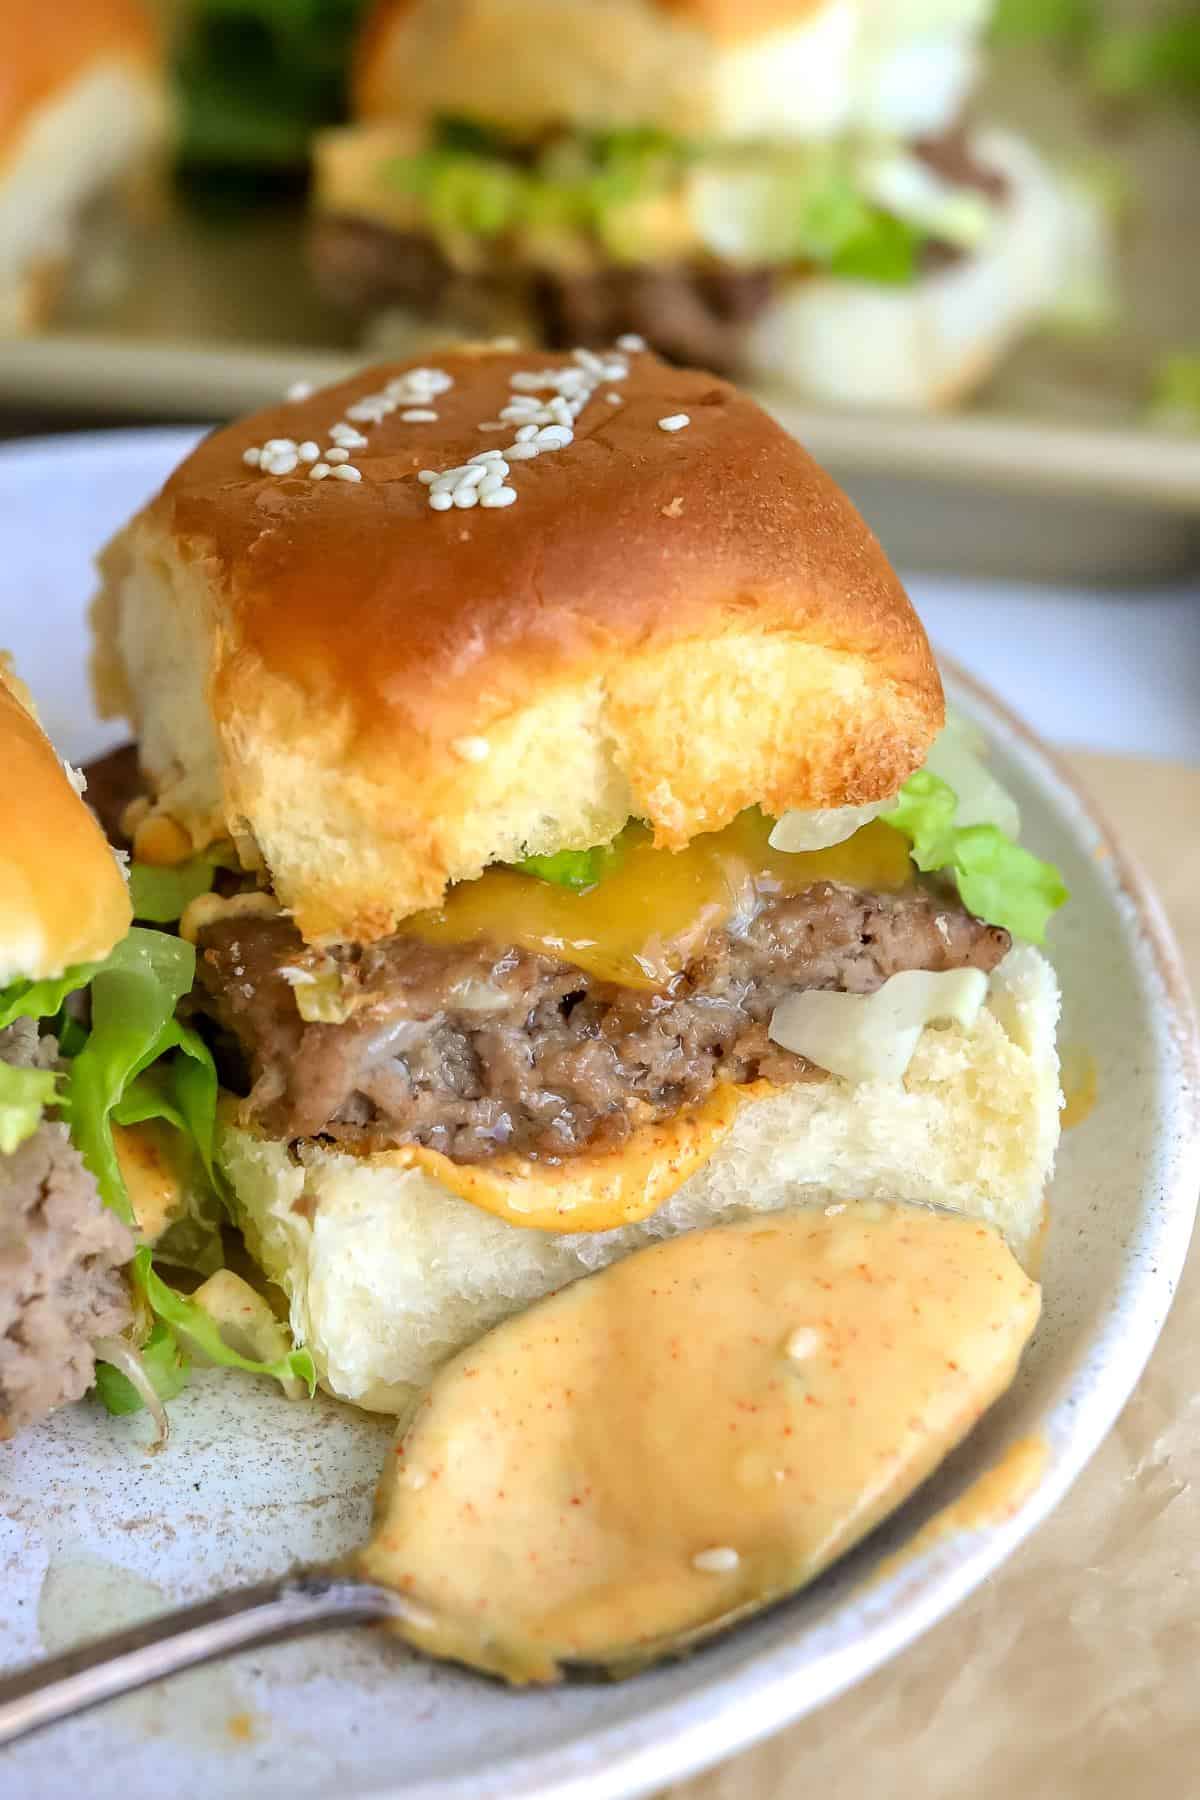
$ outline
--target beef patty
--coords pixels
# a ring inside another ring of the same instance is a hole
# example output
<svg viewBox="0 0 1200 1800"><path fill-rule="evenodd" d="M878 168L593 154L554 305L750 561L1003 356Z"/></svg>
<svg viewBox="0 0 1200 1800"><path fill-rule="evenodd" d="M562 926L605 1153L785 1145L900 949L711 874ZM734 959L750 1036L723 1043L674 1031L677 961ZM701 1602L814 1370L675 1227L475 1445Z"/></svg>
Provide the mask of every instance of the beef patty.
<svg viewBox="0 0 1200 1800"><path fill-rule="evenodd" d="M819 1070L769 1041L767 1027L776 1003L790 991L818 988L868 994L899 970L993 969L1011 944L1007 933L973 918L956 900L930 887L877 895L822 881L795 896L769 898L744 930L714 930L668 992L644 992L602 982L561 961L520 948L481 943L436 947L402 934L374 945L309 953L292 924L283 918L229 917L201 933L196 1005L221 1027L250 1086L246 1112L270 1134L290 1139L322 1134L367 1150L413 1141L468 1163L508 1150L551 1159L621 1144L636 1126L702 1101L717 1083L767 1078L779 1084L823 1078ZM307 1023L297 1011L294 983L333 960L354 1009L344 1023Z"/></svg>
<svg viewBox="0 0 1200 1800"><path fill-rule="evenodd" d="M94 1377L94 1342L122 1330L130 1318L129 1296L120 1271L135 1249L133 1234L101 1201L96 1185L61 1122L48 1121L0 1162L0 1438L6 1438L64 1403L80 1399ZM0 1061L19 1067L56 1067L55 1039L41 1038L29 1020L0 1031Z"/></svg>

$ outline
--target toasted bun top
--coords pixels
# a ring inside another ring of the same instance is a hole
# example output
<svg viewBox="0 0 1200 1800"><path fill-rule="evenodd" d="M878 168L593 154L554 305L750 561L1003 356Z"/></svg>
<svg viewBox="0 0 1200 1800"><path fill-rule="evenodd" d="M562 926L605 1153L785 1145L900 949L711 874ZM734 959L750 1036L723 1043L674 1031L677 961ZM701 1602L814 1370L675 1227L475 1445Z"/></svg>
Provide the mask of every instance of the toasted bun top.
<svg viewBox="0 0 1200 1800"><path fill-rule="evenodd" d="M28 691L0 656L0 870L0 988L16 980L55 978L72 965L102 959L123 935L132 920L128 891L112 852L38 723Z"/></svg>
<svg viewBox="0 0 1200 1800"><path fill-rule="evenodd" d="M245 465L244 452L273 438L328 445L332 425L412 365L378 367L299 403L277 405L206 439L105 556L108 585L97 614L108 704L133 716L159 800L197 840L250 830L306 937L375 938L490 862L605 841L632 815L651 823L658 843L676 848L759 802L770 812L868 802L891 795L922 759L943 718L940 682L923 630L876 541L843 493L763 410L723 381L634 352L592 391L568 445L509 465L514 504L434 511L418 470L444 470L510 444L515 426L481 432L522 389L521 374L578 369L570 356L460 349L439 359L452 384L405 421L406 405L360 427L368 442L351 453L362 480L309 479L304 462L281 476ZM683 413L690 423L670 432L659 422Z"/></svg>
<svg viewBox="0 0 1200 1800"><path fill-rule="evenodd" d="M463 114L520 133L555 126L656 125L685 135L750 134L787 123L794 112L803 134L830 101L807 93L805 63L819 65L820 80L844 87L854 23L849 0L603 0L382 0L369 17L356 54L352 84L353 108L360 119L418 120L441 113ZM797 49L800 64L786 74L791 104L765 91L766 71L740 67L737 51L760 42Z"/></svg>
<svg viewBox="0 0 1200 1800"><path fill-rule="evenodd" d="M0 153L18 135L40 107L52 101L93 67L115 59L155 73L162 65L161 45L146 7L138 0L4 0L0 7Z"/></svg>

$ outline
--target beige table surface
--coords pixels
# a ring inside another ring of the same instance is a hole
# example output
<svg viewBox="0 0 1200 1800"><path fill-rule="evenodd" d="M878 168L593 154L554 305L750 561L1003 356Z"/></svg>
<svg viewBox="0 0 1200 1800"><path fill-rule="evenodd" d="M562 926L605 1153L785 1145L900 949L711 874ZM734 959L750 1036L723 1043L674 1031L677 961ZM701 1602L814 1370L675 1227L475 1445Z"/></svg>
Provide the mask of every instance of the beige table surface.
<svg viewBox="0 0 1200 1800"><path fill-rule="evenodd" d="M953 1615L869 1681L807 1720L709 1774L670 1788L669 1800L1077 1800L1191 1800L1200 1795L1200 1244L1150 1367L1112 1434L1052 1518L1015 1557ZM1200 769L1134 758L1078 753L1070 757L1117 833L1154 881L1183 948L1195 991L1200 993Z"/></svg>

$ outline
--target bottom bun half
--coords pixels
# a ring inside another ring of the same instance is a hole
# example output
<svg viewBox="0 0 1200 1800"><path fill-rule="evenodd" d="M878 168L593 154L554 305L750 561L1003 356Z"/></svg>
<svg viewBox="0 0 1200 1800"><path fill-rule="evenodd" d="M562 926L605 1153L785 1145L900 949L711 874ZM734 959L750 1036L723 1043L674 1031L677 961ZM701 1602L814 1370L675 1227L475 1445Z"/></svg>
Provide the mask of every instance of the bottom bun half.
<svg viewBox="0 0 1200 1800"><path fill-rule="evenodd" d="M746 1104L710 1158L647 1220L608 1232L560 1234L513 1226L451 1193L422 1169L309 1144L293 1148L226 1121L218 1149L248 1244L266 1273L286 1290L295 1340L309 1347L327 1391L369 1410L404 1413L441 1362L497 1322L642 1245L690 1229L793 1206L895 1201L933 1203L996 1224L1026 1265L1037 1256L1045 1191L1058 1141L1060 1096L1055 1036L1060 996L1053 969L1036 950L1014 949L992 978L988 1002L972 1030L951 1026L926 1029L903 1082L850 1085L836 1078L780 1089Z"/></svg>

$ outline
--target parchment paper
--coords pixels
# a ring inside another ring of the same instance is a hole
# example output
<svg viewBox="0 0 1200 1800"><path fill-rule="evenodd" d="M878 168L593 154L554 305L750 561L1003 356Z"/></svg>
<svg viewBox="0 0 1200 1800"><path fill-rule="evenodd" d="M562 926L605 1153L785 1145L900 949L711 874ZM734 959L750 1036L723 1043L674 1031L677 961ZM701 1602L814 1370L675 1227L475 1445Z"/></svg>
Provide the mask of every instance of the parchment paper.
<svg viewBox="0 0 1200 1800"><path fill-rule="evenodd" d="M1114 1431L1055 1514L1016 1557L951 1617L860 1687L812 1717L706 1776L673 1787L662 1800L1078 1800L1193 1800L1200 1784L1200 1245L1194 1250L1159 1348ZM1070 758L1117 833L1155 882L1185 954L1194 990L1200 992L1200 769L1133 758L1077 753Z"/></svg>

